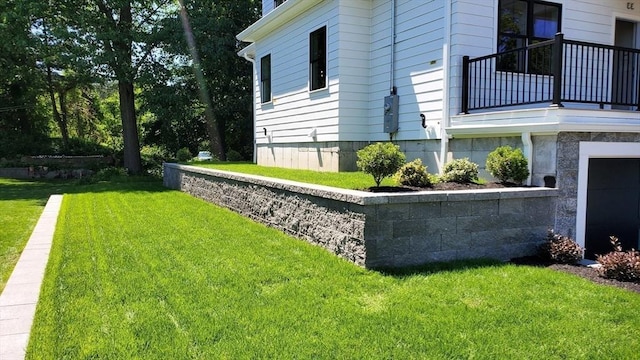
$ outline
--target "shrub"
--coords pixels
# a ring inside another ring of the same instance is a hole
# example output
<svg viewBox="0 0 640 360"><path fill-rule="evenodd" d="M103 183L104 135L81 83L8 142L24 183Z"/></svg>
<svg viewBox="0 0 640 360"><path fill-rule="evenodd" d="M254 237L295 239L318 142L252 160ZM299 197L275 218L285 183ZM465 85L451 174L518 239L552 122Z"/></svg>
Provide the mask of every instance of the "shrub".
<svg viewBox="0 0 640 360"><path fill-rule="evenodd" d="M610 236L610 241L614 248L614 251L604 255L597 256L597 261L602 265L598 269L599 275L606 278L620 280L618 281L640 282L640 251L632 250L623 252L618 238L614 236Z"/></svg>
<svg viewBox="0 0 640 360"><path fill-rule="evenodd" d="M502 146L497 148L488 155L486 162L486 168L488 172L502 183L506 183L511 179L514 183L521 184L529 175L528 164L527 160L521 150L517 148L515 150L509 146Z"/></svg>
<svg viewBox="0 0 640 360"><path fill-rule="evenodd" d="M181 162L185 162L192 159L193 157L193 155L188 148L184 147L178 150L176 154L176 159Z"/></svg>
<svg viewBox="0 0 640 360"><path fill-rule="evenodd" d="M243 156L238 151L231 149L232 150L228 150L226 154L227 161L235 162L236 161L240 161L244 160Z"/></svg>
<svg viewBox="0 0 640 360"><path fill-rule="evenodd" d="M453 160L445 164L441 178L442 181L447 182L470 183L478 179L478 165L472 162L467 158Z"/></svg>
<svg viewBox="0 0 640 360"><path fill-rule="evenodd" d="M379 142L368 146L362 149L357 152L357 166L362 171L373 176L377 186L379 187L382 180L386 177L393 175L406 161L406 157L399 147L390 142L384 143Z"/></svg>
<svg viewBox="0 0 640 360"><path fill-rule="evenodd" d="M552 229L548 231L545 243L540 246L541 256L558 263L571 264L580 261L583 257L584 249L569 237L557 234Z"/></svg>
<svg viewBox="0 0 640 360"><path fill-rule="evenodd" d="M185 148L178 149L178 151L176 153L176 160L184 162L184 161L188 161L192 159L190 158L193 158L193 155L189 149L190 148L183 147Z"/></svg>
<svg viewBox="0 0 640 360"><path fill-rule="evenodd" d="M419 187L424 187L431 186L431 180L429 175L427 171L427 167L423 165L421 159L416 159L404 165L398 170L394 176L395 182L401 185Z"/></svg>
<svg viewBox="0 0 640 360"><path fill-rule="evenodd" d="M142 165L148 174L158 177L162 177L162 164L167 160L172 158L167 151L163 148L158 146L150 146L146 145L141 148L141 155Z"/></svg>

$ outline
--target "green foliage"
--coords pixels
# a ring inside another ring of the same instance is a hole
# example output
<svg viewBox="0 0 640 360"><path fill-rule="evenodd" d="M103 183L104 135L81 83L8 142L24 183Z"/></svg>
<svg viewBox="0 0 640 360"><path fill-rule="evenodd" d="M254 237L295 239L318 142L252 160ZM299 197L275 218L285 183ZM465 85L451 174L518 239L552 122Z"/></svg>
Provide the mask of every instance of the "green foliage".
<svg viewBox="0 0 640 360"><path fill-rule="evenodd" d="M176 159L181 162L185 162L190 160L193 158L193 154L191 152L188 148L184 147L179 149L176 154Z"/></svg>
<svg viewBox="0 0 640 360"><path fill-rule="evenodd" d="M507 145L508 146L502 146L497 148L488 155L486 162L486 168L489 173L503 183L507 183L510 180L520 185L529 175L528 164L527 160L519 148L514 149Z"/></svg>
<svg viewBox="0 0 640 360"><path fill-rule="evenodd" d="M173 157L163 148L158 146L143 146L141 150L141 156L143 169L149 174L156 177L162 177L162 164Z"/></svg>
<svg viewBox="0 0 640 360"><path fill-rule="evenodd" d="M376 184L379 188L381 182L384 178L392 175L399 170L406 160L405 154L401 151L399 146L389 142L383 143L379 142L367 146L357 152L357 165L359 169L365 173L372 175Z"/></svg>
<svg viewBox="0 0 640 360"><path fill-rule="evenodd" d="M584 249L577 244L574 240L566 236L555 233L553 229L549 229L545 241L539 248L542 257L544 258L558 263L571 264L578 262L583 258Z"/></svg>
<svg viewBox="0 0 640 360"><path fill-rule="evenodd" d="M614 249L614 251L604 255L597 256L597 261L602 265L598 270L600 276L611 279L615 279L621 281L636 282L640 283L640 251L632 249L628 251L622 251L622 247L618 238L614 236L610 236L610 241Z"/></svg>
<svg viewBox="0 0 640 360"><path fill-rule="evenodd" d="M394 180L401 185L419 187L426 187L431 186L432 182L428 172L427 171L427 167L423 165L421 159L417 159L405 164L398 170L394 176Z"/></svg>
<svg viewBox="0 0 640 360"><path fill-rule="evenodd" d="M233 161L231 162L241 161L245 160L245 159L242 154L235 150L231 149L232 150L227 151L226 158L227 156L227 161Z"/></svg>
<svg viewBox="0 0 640 360"><path fill-rule="evenodd" d="M467 158L453 160L445 164L443 169L443 173L440 180L447 182L468 183L476 181L478 177L478 165L472 162Z"/></svg>

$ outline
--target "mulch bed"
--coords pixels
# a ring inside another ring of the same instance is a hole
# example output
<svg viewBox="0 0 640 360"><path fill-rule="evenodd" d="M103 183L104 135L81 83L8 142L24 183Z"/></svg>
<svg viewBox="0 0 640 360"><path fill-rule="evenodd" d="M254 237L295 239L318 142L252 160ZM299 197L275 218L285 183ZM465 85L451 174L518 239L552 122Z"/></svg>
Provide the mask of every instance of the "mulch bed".
<svg viewBox="0 0 640 360"><path fill-rule="evenodd" d="M582 277L595 283L613 286L635 292L640 294L640 283L626 282L603 278L599 276L596 269L578 265L558 264L547 262L538 257L533 256L531 257L526 257L513 259L509 262L519 265L523 265L545 267L554 270L573 274Z"/></svg>
<svg viewBox="0 0 640 360"><path fill-rule="evenodd" d="M440 191L463 190L488 189L493 188L529 187L531 186L520 185L508 183L506 184L494 182L489 182L484 184L466 183L443 182L432 185L431 187L421 187L399 186L389 186L371 187L363 190L377 193L392 192L390 193L404 192L427 191Z"/></svg>

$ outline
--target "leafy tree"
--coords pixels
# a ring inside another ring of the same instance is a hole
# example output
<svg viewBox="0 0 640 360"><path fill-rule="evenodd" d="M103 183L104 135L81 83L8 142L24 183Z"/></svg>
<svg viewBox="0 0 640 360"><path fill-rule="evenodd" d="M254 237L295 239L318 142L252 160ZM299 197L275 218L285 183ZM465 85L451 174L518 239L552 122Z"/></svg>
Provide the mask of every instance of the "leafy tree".
<svg viewBox="0 0 640 360"><path fill-rule="evenodd" d="M39 96L44 88L44 83L41 74L36 65L37 59L35 49L36 43L31 36L28 13L21 10L24 2L13 0L0 1L0 133L2 137L0 144L0 157L14 156L18 154L24 154L32 150L37 151L45 148L48 129L46 114L43 109Z"/></svg>
<svg viewBox="0 0 640 360"><path fill-rule="evenodd" d="M242 46L237 40L235 36L259 18L260 1L255 0L181 0L182 8L183 40L175 43L182 44L176 52L190 57L195 73L188 81L196 81L194 88L201 92L200 101L203 107L212 152L219 159L226 159L226 151L232 149L242 152L246 157L250 156L252 137L252 69L248 62L237 55Z"/></svg>

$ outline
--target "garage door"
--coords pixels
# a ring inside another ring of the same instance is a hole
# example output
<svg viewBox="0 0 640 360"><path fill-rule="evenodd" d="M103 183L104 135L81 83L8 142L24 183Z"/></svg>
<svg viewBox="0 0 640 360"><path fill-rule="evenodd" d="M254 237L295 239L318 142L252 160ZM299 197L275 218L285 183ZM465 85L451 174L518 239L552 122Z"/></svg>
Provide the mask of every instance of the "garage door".
<svg viewBox="0 0 640 360"><path fill-rule="evenodd" d="M596 254L603 254L612 250L609 241L609 236L614 235L618 237L625 249L639 248L640 232L640 159L603 159L591 158L589 162L589 169L587 191L587 204L585 237L586 257L594 260Z"/></svg>

